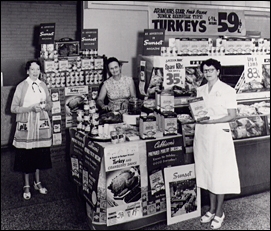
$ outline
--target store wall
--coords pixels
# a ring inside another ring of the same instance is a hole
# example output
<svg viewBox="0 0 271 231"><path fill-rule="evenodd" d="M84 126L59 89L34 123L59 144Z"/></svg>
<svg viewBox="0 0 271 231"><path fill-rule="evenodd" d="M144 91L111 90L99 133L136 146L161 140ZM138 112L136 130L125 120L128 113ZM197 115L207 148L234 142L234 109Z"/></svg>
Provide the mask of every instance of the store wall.
<svg viewBox="0 0 271 231"><path fill-rule="evenodd" d="M84 1L83 8L83 29L98 28L98 34L99 38L98 49L101 53L110 56L115 56L120 59L128 61L128 63L123 66L123 72L126 74L137 78L137 58L139 54L142 54L143 35L144 29L148 29L149 20L148 9L149 6L153 6L163 8L177 8L186 7L204 9L202 8L216 9L220 9L244 11L246 22L246 31L257 31L261 33L261 37L270 38L270 1L185 1ZM168 38L166 35L166 41Z"/></svg>
<svg viewBox="0 0 271 231"><path fill-rule="evenodd" d="M78 28L78 18L80 19L77 12L78 9L76 1L70 2L61 2L63 1L53 2L47 1L46 4L42 1L38 2L39 1L1 1L1 72L3 72L3 80L4 86L14 86L25 78L24 64L28 60L39 56L40 47L38 43L39 27L41 23L49 23L53 22L56 23L56 29L55 40L65 37L69 37L73 39L78 39L77 33Z"/></svg>

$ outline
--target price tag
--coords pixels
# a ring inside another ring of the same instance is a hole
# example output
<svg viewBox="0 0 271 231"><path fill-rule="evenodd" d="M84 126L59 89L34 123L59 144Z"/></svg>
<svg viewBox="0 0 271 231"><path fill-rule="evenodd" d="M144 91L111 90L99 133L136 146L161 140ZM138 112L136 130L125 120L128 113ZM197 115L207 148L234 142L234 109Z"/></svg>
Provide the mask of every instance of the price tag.
<svg viewBox="0 0 271 231"><path fill-rule="evenodd" d="M172 58L174 59L169 59L165 61L164 66L164 76L163 85L164 89L170 89L175 85L184 88L185 86L185 81L184 68L183 64L182 59L178 59Z"/></svg>
<svg viewBox="0 0 271 231"><path fill-rule="evenodd" d="M242 32L244 26L242 21L239 17L237 13L233 12L218 12L218 25L217 32L221 33L222 32L236 33L241 33L241 30Z"/></svg>
<svg viewBox="0 0 271 231"><path fill-rule="evenodd" d="M252 57L247 57L247 62L245 66L245 72L244 70L245 78L245 82L248 83L252 81L256 81L261 82L262 80L261 70L261 66L257 57L258 56L250 56Z"/></svg>

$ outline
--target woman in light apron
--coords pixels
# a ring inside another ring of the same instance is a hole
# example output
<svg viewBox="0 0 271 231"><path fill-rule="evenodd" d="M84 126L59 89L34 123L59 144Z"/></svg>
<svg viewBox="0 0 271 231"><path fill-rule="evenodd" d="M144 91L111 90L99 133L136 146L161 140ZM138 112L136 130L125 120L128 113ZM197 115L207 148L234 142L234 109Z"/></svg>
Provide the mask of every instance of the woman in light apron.
<svg viewBox="0 0 271 231"><path fill-rule="evenodd" d="M200 218L200 223L206 223L211 222L211 228L216 229L220 228L225 216L223 209L224 195L227 194L240 194L240 184L239 175L235 152L234 145L229 124L229 122L235 119L236 115L237 105L235 89L220 80L219 77L221 73L221 65L219 61L213 59L209 59L201 63L200 67L207 81L207 83L197 88L197 97L203 97L204 100L207 107L210 119L201 121L196 123L194 142L193 146L194 150L195 164L197 183L198 187L202 188L209 191L210 201L210 208L208 212Z"/></svg>
<svg viewBox="0 0 271 231"><path fill-rule="evenodd" d="M11 112L16 114L16 128L13 140L13 146L16 148L14 166L14 171L24 172L24 177L23 198L27 200L31 198L29 176L30 172L35 174L34 189L38 191L42 194L47 194L47 189L42 186L40 179L40 170L52 168L50 152L50 148L52 144L52 133L51 124L48 113L52 108L52 104L48 89L44 82L39 79L41 71L41 63L37 60L31 60L26 63L26 69L28 77L17 85L13 98L11 106Z"/></svg>

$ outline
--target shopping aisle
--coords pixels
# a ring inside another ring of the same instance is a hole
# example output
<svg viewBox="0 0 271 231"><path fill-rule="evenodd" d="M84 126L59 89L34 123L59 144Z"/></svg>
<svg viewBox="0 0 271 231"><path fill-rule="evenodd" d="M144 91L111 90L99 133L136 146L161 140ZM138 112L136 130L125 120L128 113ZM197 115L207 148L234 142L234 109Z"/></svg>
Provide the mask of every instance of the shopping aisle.
<svg viewBox="0 0 271 231"><path fill-rule="evenodd" d="M22 175L12 171L12 166L14 154L11 150L1 149L1 230L61 230L88 230L90 229L86 221L86 215L84 203L77 197L76 190L73 183L69 179L68 175L69 173L66 163L53 163L53 169L41 172L41 180L50 192L46 195L42 195L35 191L31 187L32 197L29 201L24 200L22 196ZM226 200L224 209L226 216L225 223L220 230L270 230L270 191L237 199ZM168 226L164 221L141 230L209 230L208 225L201 225L198 218L196 218ZM201 212L205 212L208 208L204 206Z"/></svg>

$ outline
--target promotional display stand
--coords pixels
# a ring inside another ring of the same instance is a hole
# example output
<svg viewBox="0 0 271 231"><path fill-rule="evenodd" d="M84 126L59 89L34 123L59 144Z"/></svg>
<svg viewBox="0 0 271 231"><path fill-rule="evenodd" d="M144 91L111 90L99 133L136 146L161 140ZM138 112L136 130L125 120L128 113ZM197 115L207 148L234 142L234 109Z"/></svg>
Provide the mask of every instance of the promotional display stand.
<svg viewBox="0 0 271 231"><path fill-rule="evenodd" d="M95 229L138 229L167 219L167 215L171 210L167 210L166 199L171 194L166 194L166 188L169 183L165 181L165 168L188 166L189 163L184 159L182 135L168 136L164 137L162 133L158 131L156 139L130 141L114 144L110 142L99 142L95 141L90 137L78 131L74 128L70 128L71 145L70 148L72 169L71 170L72 177L77 186L82 188L83 196L86 199L87 215L90 226ZM194 205L194 209L185 211L195 217L197 206ZM194 170L194 165L189 166ZM197 198L200 198L199 191ZM185 199L192 199L190 196ZM193 187L197 187L194 183ZM185 200L182 205L185 205Z"/></svg>

